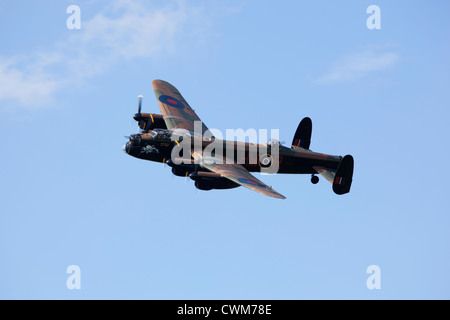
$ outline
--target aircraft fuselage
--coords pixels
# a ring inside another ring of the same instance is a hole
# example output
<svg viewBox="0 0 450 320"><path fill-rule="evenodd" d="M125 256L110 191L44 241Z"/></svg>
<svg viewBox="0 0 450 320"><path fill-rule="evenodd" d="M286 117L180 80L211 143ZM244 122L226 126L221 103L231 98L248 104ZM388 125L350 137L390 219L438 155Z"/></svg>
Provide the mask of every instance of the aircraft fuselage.
<svg viewBox="0 0 450 320"><path fill-rule="evenodd" d="M298 148L288 148L278 144L272 145L220 140L204 140L200 138L191 138L191 141L176 142L169 139L156 139L148 133L133 135L124 147L125 152L134 157L145 160L163 163L173 158L172 150L178 145L179 149L185 145L189 145L192 147L187 151L200 150L204 154L219 158L226 157L226 161L242 164L249 172L261 172L269 166L264 163L264 158L275 156L278 154L279 164L277 173L304 174L315 174L318 172L312 167L321 167L333 169L337 169L342 157L313 152L309 150ZM175 156L180 159L183 157L183 150Z"/></svg>

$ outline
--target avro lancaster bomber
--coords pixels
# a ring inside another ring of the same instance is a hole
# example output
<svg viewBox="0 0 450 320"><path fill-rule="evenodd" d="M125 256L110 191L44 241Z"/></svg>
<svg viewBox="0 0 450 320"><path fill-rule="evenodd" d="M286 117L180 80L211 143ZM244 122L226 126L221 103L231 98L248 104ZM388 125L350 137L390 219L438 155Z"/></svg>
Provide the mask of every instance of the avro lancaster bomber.
<svg viewBox="0 0 450 320"><path fill-rule="evenodd" d="M138 113L134 115L140 129L139 133L131 135L124 147L125 152L134 157L151 161L167 163L172 169L174 176L189 177L195 181L195 185L199 190L228 189L243 186L259 193L276 198L285 199L285 197L252 175L251 172L267 172L276 167L273 173L286 174L311 174L311 182L316 185L319 181L318 173L332 184L332 189L336 194L341 195L348 193L351 189L354 161L352 155L338 156L314 152L310 150L312 127L312 120L306 117L300 123L295 134L290 148L275 142L268 144L256 144L248 142L229 141L219 140L210 134L208 129L174 86L162 80L154 80L152 84L162 114L141 113L142 96L139 97ZM215 152L210 152L205 157L205 152L213 142L216 147ZM181 153L174 152L184 146L189 146L188 150L183 149ZM217 145L224 149L218 152Z"/></svg>

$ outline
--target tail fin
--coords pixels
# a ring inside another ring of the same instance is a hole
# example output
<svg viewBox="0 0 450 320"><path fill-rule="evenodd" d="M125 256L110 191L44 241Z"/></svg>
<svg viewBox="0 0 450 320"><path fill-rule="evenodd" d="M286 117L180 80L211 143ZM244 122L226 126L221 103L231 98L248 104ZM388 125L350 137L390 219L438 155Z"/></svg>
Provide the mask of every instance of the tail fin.
<svg viewBox="0 0 450 320"><path fill-rule="evenodd" d="M293 139L292 146L293 148L297 148L299 147L305 149L309 149L311 141L312 129L312 122L310 118L309 117L305 117L300 123L297 129Z"/></svg>
<svg viewBox="0 0 450 320"><path fill-rule="evenodd" d="M351 187L354 167L354 158L350 155L346 155L341 161L336 172L335 177L333 183L333 190L336 194L341 195L345 194L349 192Z"/></svg>
<svg viewBox="0 0 450 320"><path fill-rule="evenodd" d="M313 167L316 171L333 184L333 190L336 194L341 195L349 193L351 186L354 167L354 158L350 155L346 155L341 161L337 169L337 170L330 169L322 167Z"/></svg>

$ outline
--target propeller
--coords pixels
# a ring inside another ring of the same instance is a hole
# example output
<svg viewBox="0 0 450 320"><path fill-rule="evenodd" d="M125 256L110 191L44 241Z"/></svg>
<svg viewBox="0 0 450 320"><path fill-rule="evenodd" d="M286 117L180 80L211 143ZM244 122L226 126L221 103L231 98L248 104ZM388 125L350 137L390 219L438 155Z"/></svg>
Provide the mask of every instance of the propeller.
<svg viewBox="0 0 450 320"><path fill-rule="evenodd" d="M142 102L143 97L144 96L140 95L138 97L139 100L138 105L138 112L139 116L141 114Z"/></svg>
<svg viewBox="0 0 450 320"><path fill-rule="evenodd" d="M143 128L145 125L144 121L143 120L141 111L142 109L142 103L143 97L144 96L140 95L138 97L138 112L133 116L134 120L138 122L138 126L139 128Z"/></svg>

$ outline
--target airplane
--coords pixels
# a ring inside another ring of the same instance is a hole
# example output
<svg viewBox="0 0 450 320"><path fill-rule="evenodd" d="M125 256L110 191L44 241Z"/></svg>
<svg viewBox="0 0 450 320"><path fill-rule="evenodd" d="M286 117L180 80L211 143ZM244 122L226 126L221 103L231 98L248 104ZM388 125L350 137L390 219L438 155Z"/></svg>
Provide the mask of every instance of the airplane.
<svg viewBox="0 0 450 320"><path fill-rule="evenodd" d="M129 155L137 158L156 162L165 163L171 167L174 175L182 177L189 177L195 181L195 187L201 190L224 189L230 189L242 186L267 196L282 199L287 198L265 184L254 176L250 172L263 172L275 162L271 154L278 153L278 169L275 173L284 174L310 174L312 183L316 185L319 181L318 173L332 184L332 190L339 195L349 193L351 187L354 167L354 160L351 155L337 156L314 152L310 148L312 129L312 120L307 117L303 118L296 131L290 148L284 146L277 142L269 144L253 144L249 142L223 141L224 155L226 146L231 146L236 150L243 150L244 160L231 162L219 155L213 154L206 159L201 153L213 142L217 142L214 136L206 137L208 129L176 88L164 80L153 80L152 85L162 114L142 113L142 96L139 96L138 111L132 118L138 122L139 132L126 137L130 140L123 147L124 151ZM174 148L180 147L180 142L185 143L189 142L188 146L201 146L187 150L190 155L183 155L184 159L190 159L181 163L177 157L173 157ZM238 153L234 150L232 159L238 159ZM200 135L194 130L201 129ZM260 150L268 150L263 155Z"/></svg>

